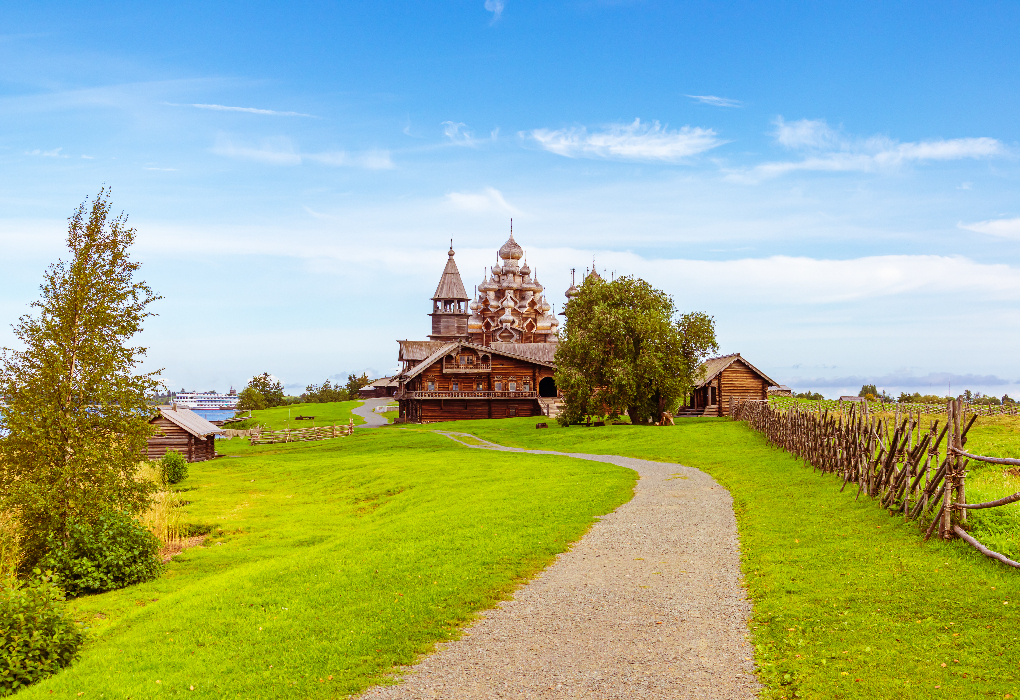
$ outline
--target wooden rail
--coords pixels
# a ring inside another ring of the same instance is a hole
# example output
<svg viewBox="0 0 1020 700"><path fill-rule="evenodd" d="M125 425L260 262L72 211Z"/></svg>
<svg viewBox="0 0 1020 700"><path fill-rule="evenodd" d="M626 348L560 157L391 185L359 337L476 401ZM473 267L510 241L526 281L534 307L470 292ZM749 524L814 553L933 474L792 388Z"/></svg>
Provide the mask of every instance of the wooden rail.
<svg viewBox="0 0 1020 700"><path fill-rule="evenodd" d="M897 412L894 419L876 417L866 404L845 402L833 410L812 410L801 404L788 404L786 410L781 410L768 400L742 400L731 397L731 419L745 421L772 443L811 464L813 468L843 477L843 490L850 483L858 484L857 499L864 493L894 514L901 513L905 521L936 511L924 539L937 532L941 539L959 537L987 556L1020 569L1020 564L985 547L965 531L968 510L997 507L1020 501L1020 493L985 503L966 504L965 477L970 460L1006 465L1020 465L1020 460L973 455L963 449L977 415L966 416L967 408L961 400L948 400L945 408L946 422L940 429L938 419L922 424L922 414L909 411Z"/></svg>
<svg viewBox="0 0 1020 700"><path fill-rule="evenodd" d="M353 418L349 425L337 425L317 427L274 430L265 430L250 436L249 440L251 445L325 440L339 437L350 436L353 432Z"/></svg>

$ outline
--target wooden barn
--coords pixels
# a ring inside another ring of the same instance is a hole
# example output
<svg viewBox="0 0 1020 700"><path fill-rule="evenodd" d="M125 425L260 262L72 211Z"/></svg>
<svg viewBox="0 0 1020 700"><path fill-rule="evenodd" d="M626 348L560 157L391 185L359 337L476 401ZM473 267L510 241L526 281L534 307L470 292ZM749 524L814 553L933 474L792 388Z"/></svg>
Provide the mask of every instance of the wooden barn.
<svg viewBox="0 0 1020 700"><path fill-rule="evenodd" d="M555 400L557 395L551 352L546 351L547 360L535 349L512 344L498 344L522 352L459 341L448 343L437 343L438 347L424 360L404 360L415 364L397 377L401 385L396 395L399 406L399 416L404 421L422 423L455 420L545 415L548 410L542 403ZM410 341L414 346L402 349L401 358L407 358L420 341Z"/></svg>
<svg viewBox="0 0 1020 700"><path fill-rule="evenodd" d="M221 428L206 420L190 410L175 405L159 407L159 413L148 422L158 427L159 432L148 439L147 454L148 459L158 459L171 449L178 451L185 456L188 462L198 462L212 459L215 455L215 436L224 432Z"/></svg>
<svg viewBox="0 0 1020 700"><path fill-rule="evenodd" d="M740 353L707 359L699 369L699 378L692 395L689 407L703 416L728 416L730 398L755 399L763 400L767 398L769 388L778 384L739 355Z"/></svg>
<svg viewBox="0 0 1020 700"><path fill-rule="evenodd" d="M391 397L395 394L399 384L393 377L384 377L374 381L370 384L358 390L358 397L361 399L384 398Z"/></svg>

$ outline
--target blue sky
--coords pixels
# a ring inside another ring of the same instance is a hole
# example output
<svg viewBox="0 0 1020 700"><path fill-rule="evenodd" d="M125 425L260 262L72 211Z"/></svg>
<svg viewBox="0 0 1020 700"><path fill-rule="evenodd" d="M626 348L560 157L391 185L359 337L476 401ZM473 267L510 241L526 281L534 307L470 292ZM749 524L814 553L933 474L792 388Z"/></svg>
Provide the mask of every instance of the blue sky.
<svg viewBox="0 0 1020 700"><path fill-rule="evenodd" d="M139 231L137 250L145 279L164 296L144 334L151 367L163 367L171 388L224 389L268 370L294 389L357 370L379 375L396 366L396 338L425 338L429 304L452 237L466 286L478 284L514 218L516 236L558 308L573 267L641 276L672 293L680 308L714 314L723 352L740 352L778 381L835 396L871 380L890 390L1020 392L1015 348L1020 340L1020 41L1020 6L1014 3L760 3L544 2L469 0L443 3L90 3L4 3L0 8L0 346L15 344L9 326L36 296L44 267L61 256L66 216L105 182Z"/></svg>

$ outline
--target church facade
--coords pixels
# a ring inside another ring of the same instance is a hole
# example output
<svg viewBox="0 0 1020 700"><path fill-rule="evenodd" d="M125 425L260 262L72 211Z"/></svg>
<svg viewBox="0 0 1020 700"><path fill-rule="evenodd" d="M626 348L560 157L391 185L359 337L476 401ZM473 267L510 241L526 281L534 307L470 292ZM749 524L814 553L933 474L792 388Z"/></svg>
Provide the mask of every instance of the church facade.
<svg viewBox="0 0 1020 700"><path fill-rule="evenodd" d="M432 301L431 320L432 333L427 341L398 340L401 371L396 377L400 420L411 422L432 422L468 419L548 415L558 395L554 377L559 324L536 276L524 259L524 251L511 236L497 252L497 264L490 269L472 297L467 294L451 250Z"/></svg>

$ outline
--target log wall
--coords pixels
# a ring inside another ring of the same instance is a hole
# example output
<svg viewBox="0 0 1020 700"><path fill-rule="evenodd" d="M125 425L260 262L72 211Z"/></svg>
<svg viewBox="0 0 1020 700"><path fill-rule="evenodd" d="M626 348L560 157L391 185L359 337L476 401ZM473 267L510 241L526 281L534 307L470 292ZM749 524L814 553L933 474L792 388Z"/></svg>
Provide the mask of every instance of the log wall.
<svg viewBox="0 0 1020 700"><path fill-rule="evenodd" d="M718 404L720 408L719 415L730 416L730 398L758 400L767 399L768 383L757 373L741 361L737 360L724 369L718 377Z"/></svg>
<svg viewBox="0 0 1020 700"><path fill-rule="evenodd" d="M215 455L215 436L210 436L206 438L197 438L167 419L160 416L149 422L159 428L159 433L149 438L147 442L146 455L148 459L160 459L170 448L184 455L189 462L197 462L212 459Z"/></svg>

